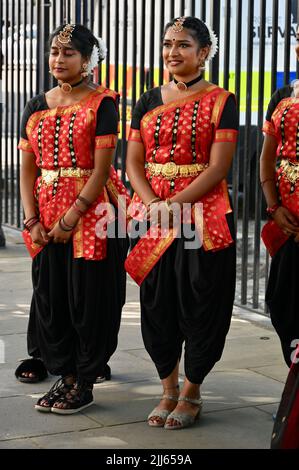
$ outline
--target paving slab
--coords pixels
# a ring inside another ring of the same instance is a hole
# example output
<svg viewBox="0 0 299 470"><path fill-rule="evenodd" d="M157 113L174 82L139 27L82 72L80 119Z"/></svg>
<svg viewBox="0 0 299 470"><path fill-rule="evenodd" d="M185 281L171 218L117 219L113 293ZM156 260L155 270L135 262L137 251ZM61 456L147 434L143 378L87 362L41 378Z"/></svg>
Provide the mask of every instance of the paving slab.
<svg viewBox="0 0 299 470"><path fill-rule="evenodd" d="M67 431L90 429L100 426L99 422L95 422L82 413L69 416L61 416L50 413L43 413L39 412L34 409L34 404L37 399L37 395L17 397L1 398L1 412L0 441L3 440L28 437L33 436L47 435L53 433L63 433Z"/></svg>
<svg viewBox="0 0 299 470"><path fill-rule="evenodd" d="M35 445L40 448L47 449L109 449L113 452L117 449L219 449L268 449L273 425L271 417L253 407L231 411L222 411L212 414L203 414L200 420L193 427L177 431L169 431L162 428L151 428L144 422L86 430L47 435L33 438L29 440L31 448ZM28 440L14 440L14 448L21 448L25 445L28 449ZM11 441L0 442L0 448L9 448Z"/></svg>

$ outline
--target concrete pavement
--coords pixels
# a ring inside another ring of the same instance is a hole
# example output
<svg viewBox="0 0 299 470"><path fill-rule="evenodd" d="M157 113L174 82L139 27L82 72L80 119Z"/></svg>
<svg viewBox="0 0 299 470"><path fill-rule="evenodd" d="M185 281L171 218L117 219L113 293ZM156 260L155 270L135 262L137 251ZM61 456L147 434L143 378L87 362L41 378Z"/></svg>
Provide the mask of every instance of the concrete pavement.
<svg viewBox="0 0 299 470"><path fill-rule="evenodd" d="M149 427L146 423L146 416L158 402L161 390L156 372L143 346L140 330L138 287L128 278L127 300L123 313L118 349L109 363L112 370L112 381L95 385L94 394L96 403L79 414L67 416L40 413L34 410L33 406L38 397L47 391L55 380L54 376L39 384L22 384L15 379L14 372L18 360L27 357L26 346L26 332L31 294L30 259L18 233L5 229L8 246L0 251L0 449L157 449L268 449L273 425L272 415L277 409L287 372L283 360L279 342L268 318L235 307L231 325L222 359L208 376L202 387L202 395L204 402L203 412L199 422L191 428L173 432Z"/></svg>

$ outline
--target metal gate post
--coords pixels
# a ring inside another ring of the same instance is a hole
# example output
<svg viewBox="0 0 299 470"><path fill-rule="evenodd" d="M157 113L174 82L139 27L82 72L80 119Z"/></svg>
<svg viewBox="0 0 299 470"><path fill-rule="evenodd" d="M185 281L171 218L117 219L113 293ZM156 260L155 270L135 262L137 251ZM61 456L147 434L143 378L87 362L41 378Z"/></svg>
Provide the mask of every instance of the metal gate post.
<svg viewBox="0 0 299 470"><path fill-rule="evenodd" d="M211 11L210 9L211 25L212 29L215 33L218 38L218 42L220 39L219 35L220 31L220 2L217 0L212 0L210 5ZM216 54L216 55L210 63L210 70L209 68L210 76L209 80L213 83L218 84L219 76L219 54Z"/></svg>
<svg viewBox="0 0 299 470"><path fill-rule="evenodd" d="M3 190L2 175L2 124L3 116L2 91L2 87L1 85L0 96L0 134L1 138L0 153L0 247L4 247L5 245L5 237L2 228L1 223L2 225L2 194ZM2 0L0 3L0 13L1 23L0 40L0 44L2 44L2 30L4 23L3 18L2 20L3 15L2 6ZM1 55L0 60L0 82L2 79L2 74L3 58L2 49L0 52Z"/></svg>

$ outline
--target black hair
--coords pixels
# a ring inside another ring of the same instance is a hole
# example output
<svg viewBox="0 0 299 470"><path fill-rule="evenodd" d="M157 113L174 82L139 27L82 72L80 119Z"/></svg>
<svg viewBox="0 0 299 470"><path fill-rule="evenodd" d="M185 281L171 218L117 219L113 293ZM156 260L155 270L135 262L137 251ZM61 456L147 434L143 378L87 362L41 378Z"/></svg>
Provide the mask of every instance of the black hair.
<svg viewBox="0 0 299 470"><path fill-rule="evenodd" d="M83 57L87 59L91 56L94 45L99 47L99 43L97 38L93 34L87 27L81 24L72 24L74 27L71 38L71 43L75 49L79 51ZM56 29L49 37L49 49L50 49L53 39L65 28L66 24L63 24ZM99 60L103 60L101 57Z"/></svg>
<svg viewBox="0 0 299 470"><path fill-rule="evenodd" d="M212 44L209 31L206 25L203 21L196 17L187 16L189 17L184 17L183 27L189 29L191 36L198 42L200 49L207 46L211 46ZM174 25L179 18L175 18L166 24L163 35L163 39L168 29Z"/></svg>

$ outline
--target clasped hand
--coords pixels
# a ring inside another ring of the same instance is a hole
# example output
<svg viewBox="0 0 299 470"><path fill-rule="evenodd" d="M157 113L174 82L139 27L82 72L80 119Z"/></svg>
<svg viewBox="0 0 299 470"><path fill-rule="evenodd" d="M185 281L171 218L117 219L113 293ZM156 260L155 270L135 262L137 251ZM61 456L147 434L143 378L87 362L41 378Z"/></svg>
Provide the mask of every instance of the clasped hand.
<svg viewBox="0 0 299 470"><path fill-rule="evenodd" d="M286 207L280 206L275 212L272 217L273 217L273 219L286 235L294 236L294 241L298 243L299 241L299 223L297 217L292 214Z"/></svg>
<svg viewBox="0 0 299 470"><path fill-rule="evenodd" d="M164 201L158 201L151 204L147 209L147 219L150 223L152 225L164 228L173 228L174 218L173 211L169 209Z"/></svg>
<svg viewBox="0 0 299 470"><path fill-rule="evenodd" d="M43 225L39 222L33 226L30 232L33 243L43 246L47 245L51 239L55 243L67 243L71 237L73 232L71 231L63 231L60 227L58 221L55 225L51 231L47 233Z"/></svg>

